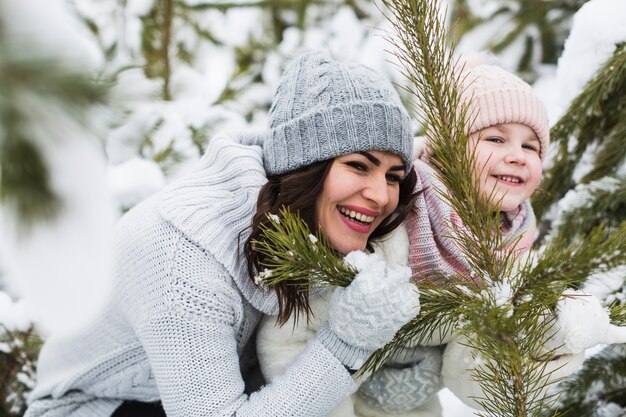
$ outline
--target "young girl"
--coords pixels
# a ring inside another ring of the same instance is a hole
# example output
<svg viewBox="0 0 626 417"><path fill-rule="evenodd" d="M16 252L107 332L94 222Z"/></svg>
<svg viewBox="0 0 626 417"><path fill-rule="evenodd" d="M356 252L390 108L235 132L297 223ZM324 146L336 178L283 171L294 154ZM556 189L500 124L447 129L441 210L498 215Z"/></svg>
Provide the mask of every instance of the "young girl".
<svg viewBox="0 0 626 417"><path fill-rule="evenodd" d="M388 342L399 328L416 314L419 302L408 270L392 269L370 257L356 260L360 272L350 286L336 292L330 303L329 318L296 361L270 383L257 390L250 370L255 362L253 335L262 314L283 316L294 310L307 311L308 299L297 289L286 286L267 291L255 286L255 277L263 260L250 242L261 237L259 226L284 205L300 212L313 231L319 226L340 253L364 250L369 240L393 230L395 220L402 219L412 203L415 175L411 167L410 119L389 81L366 67L339 63L313 52L297 59L285 70L270 110L268 130L256 134L214 138L196 170L128 212L117 226L116 284L107 309L91 326L78 333L52 336L43 346L38 364L37 383L29 399L28 417L216 416L265 417L288 416L325 417L357 388L350 374L376 349ZM367 215L356 220L352 211Z"/></svg>
<svg viewBox="0 0 626 417"><path fill-rule="evenodd" d="M529 85L516 76L497 66L476 61L467 64L462 75L462 101L469 103L468 121L469 133L468 150L475 150L475 176L479 179L477 192L500 202L501 228L504 244L518 255L530 249L536 233L535 219L529 199L538 186L542 175L542 163L548 149L549 129L545 107ZM421 191L403 227L395 231L391 239L380 240L374 248L387 256L388 261L411 266L414 281L428 280L441 282L441 278L456 275L470 269L463 254L451 234L451 225L463 227L459 217L439 193L445 188L429 161L432 152L427 143L413 163L418 176L417 190ZM333 416L350 417L396 416L413 417L436 416L441 414L441 409L434 395L441 386L441 350L438 346L411 349L364 383L354 397L342 405ZM297 352L310 334L323 323L326 299L319 298L312 301L316 319L306 323L289 323L283 327L275 326L273 317L264 318L257 340L262 371L271 380L291 360L285 352ZM460 386L458 376L462 369L468 368L469 351L465 351L466 358L457 354L459 344L455 341L455 353L443 360L445 383L459 396L472 405L477 405L465 397L476 393L475 389L464 391ZM554 374L554 378L571 373L583 359L580 355L566 356L551 369L567 364ZM427 343L432 346L448 343L452 335L445 335L441 338Z"/></svg>

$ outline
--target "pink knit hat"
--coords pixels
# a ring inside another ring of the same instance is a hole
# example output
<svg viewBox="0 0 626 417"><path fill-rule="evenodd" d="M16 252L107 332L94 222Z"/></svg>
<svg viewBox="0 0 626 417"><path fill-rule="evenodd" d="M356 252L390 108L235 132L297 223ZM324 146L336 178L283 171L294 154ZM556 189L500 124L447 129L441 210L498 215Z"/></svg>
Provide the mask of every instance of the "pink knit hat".
<svg viewBox="0 0 626 417"><path fill-rule="evenodd" d="M470 134L497 124L510 123L519 123L527 126L534 130L540 142L540 158L545 159L549 142L549 128L546 108L530 85L515 75L496 65L474 61L467 59L460 75L462 91L461 98L462 102L470 102L466 119Z"/></svg>

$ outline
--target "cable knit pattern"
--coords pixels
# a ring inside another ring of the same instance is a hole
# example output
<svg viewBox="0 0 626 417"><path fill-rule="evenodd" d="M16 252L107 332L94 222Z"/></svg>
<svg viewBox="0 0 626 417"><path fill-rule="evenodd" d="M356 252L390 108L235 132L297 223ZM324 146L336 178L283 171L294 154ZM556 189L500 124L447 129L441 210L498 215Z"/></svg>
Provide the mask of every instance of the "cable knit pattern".
<svg viewBox="0 0 626 417"><path fill-rule="evenodd" d="M431 399L434 394L442 388L441 370L442 364L442 350L438 347L418 347L403 350L397 354L390 364L384 367L361 385L356 395L362 398L370 405L390 413L405 412L423 405Z"/></svg>
<svg viewBox="0 0 626 417"><path fill-rule="evenodd" d="M28 417L108 417L126 399L150 402L161 400L168 417L248 416L253 417L297 416L326 417L341 401L356 390L356 385L337 358L317 340L312 340L305 351L286 371L260 390L249 396L244 393L247 366L254 362L254 349L249 349L252 336L262 312L277 313L276 296L271 292L264 292L251 285L237 247L239 232L243 240L255 206L258 189L265 181L260 147L240 145L226 138L215 138L201 161L197 170L131 210L121 219L116 228L117 247L116 281L113 296L108 308L90 327L71 335L52 335L43 347L38 364L37 384L29 399Z"/></svg>
<svg viewBox="0 0 626 417"><path fill-rule="evenodd" d="M421 159L416 159L414 165L418 178L416 189L423 191L416 200L413 212L407 219L406 224L410 240L409 263L414 279L421 281L429 280L436 281L460 274L471 280L466 271L470 270L465 257L452 235L456 231L465 228L458 215L446 201L442 199L442 194L447 192L436 171ZM529 250L536 236L536 224L532 205L527 201L514 212L501 213L506 217L510 226L507 230L503 230L503 243L507 247L520 238L514 249L519 253Z"/></svg>
<svg viewBox="0 0 626 417"><path fill-rule="evenodd" d="M269 129L265 134L245 138L253 143L262 143L265 167L269 175L283 174L310 164L350 153L375 149L388 151L398 154L403 160L408 170L411 164L412 131L409 117L397 93L389 81L376 71L359 64L338 62L317 51L301 55L287 67L279 85L269 115Z"/></svg>
<svg viewBox="0 0 626 417"><path fill-rule="evenodd" d="M410 282L410 269L402 266L388 267L382 258L376 254L368 255L359 251L349 253L344 260L354 266L359 272L349 286L337 288L334 292L330 303L328 325L320 330L320 338L325 345L338 356L343 363L353 369L358 369L373 351L383 346L392 339L396 332L419 312L419 294L415 285ZM337 335L345 347L330 339L329 333ZM359 348L363 352L355 352L352 347Z"/></svg>

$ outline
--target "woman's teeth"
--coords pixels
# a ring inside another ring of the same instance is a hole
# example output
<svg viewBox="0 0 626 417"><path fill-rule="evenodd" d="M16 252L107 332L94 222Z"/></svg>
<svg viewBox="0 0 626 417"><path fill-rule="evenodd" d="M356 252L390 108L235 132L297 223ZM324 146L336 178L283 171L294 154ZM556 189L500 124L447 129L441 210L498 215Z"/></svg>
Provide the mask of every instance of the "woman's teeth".
<svg viewBox="0 0 626 417"><path fill-rule="evenodd" d="M375 217L366 215L361 213L358 213L352 210L347 210L347 209L343 207L339 207L339 211L345 216L351 219L351 220L355 220L359 222L369 224L367 223L371 223L374 221Z"/></svg>
<svg viewBox="0 0 626 417"><path fill-rule="evenodd" d="M522 181L519 178L506 176L497 176L497 178L508 182L519 183Z"/></svg>

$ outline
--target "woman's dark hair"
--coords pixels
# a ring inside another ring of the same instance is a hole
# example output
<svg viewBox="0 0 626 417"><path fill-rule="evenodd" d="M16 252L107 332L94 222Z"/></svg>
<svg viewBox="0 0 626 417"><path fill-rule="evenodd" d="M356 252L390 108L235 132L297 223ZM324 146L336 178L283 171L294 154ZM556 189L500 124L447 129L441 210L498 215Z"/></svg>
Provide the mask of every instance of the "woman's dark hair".
<svg viewBox="0 0 626 417"><path fill-rule="evenodd" d="M318 232L318 226L315 214L316 201L322 190L324 182L330 170L333 159L309 165L301 169L285 174L268 177L268 181L260 190L257 201L257 208L252 220L251 233L245 243L244 248L250 279L254 282L256 272L262 270L264 255L254 250L253 241L262 241L261 225L269 226L268 213L278 215L282 206L287 207L293 212L297 212L313 233ZM402 223L412 208L416 197L419 193L414 192L417 176L413 168L400 182L398 207L372 233L368 239L368 249L371 249L369 241L384 236L392 231ZM292 314L296 314L296 321L302 312L308 317L311 312L307 291L303 291L292 284L280 284L272 287L276 292L279 306L278 323L283 325Z"/></svg>

